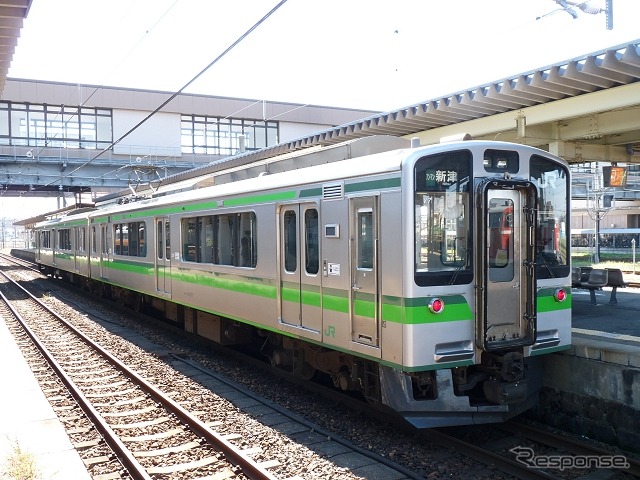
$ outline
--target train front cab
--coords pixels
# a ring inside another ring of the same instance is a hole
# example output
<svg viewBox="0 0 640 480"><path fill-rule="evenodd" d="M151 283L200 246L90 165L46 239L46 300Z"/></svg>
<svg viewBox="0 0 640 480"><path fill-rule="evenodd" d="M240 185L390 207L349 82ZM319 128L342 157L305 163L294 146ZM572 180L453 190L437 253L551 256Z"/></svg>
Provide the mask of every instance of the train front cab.
<svg viewBox="0 0 640 480"><path fill-rule="evenodd" d="M535 405L541 382L539 355L570 347L569 245L566 233L569 222L569 173L561 160L530 148L472 142L457 149L450 148L414 160L415 167L404 168L403 184L413 186L404 197L404 234L408 237L405 284L410 286L405 294L404 344L403 369L381 365L382 401L418 427L503 421ZM550 230L546 226L550 218L563 228Z"/></svg>

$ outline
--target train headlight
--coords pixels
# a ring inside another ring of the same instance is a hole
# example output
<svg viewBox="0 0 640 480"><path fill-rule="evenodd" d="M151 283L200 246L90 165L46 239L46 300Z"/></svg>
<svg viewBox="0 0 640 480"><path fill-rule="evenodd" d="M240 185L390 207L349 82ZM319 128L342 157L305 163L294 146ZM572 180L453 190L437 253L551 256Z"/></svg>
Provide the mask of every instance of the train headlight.
<svg viewBox="0 0 640 480"><path fill-rule="evenodd" d="M565 289L563 288L557 288L554 292L554 297L556 301L561 302L565 301L567 297L567 293Z"/></svg>
<svg viewBox="0 0 640 480"><path fill-rule="evenodd" d="M428 305L429 310L433 313L438 314L442 312L444 310L445 304L443 300L439 298L432 298Z"/></svg>

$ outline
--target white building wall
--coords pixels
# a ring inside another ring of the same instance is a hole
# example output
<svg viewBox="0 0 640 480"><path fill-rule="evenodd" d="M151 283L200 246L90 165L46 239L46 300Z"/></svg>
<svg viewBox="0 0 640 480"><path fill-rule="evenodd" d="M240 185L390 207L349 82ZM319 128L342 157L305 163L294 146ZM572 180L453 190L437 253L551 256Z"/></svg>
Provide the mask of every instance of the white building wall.
<svg viewBox="0 0 640 480"><path fill-rule="evenodd" d="M154 157L181 156L181 140L180 136L181 118L180 114L158 112L120 142L113 147L114 153L135 156L149 155ZM114 140L118 139L141 121L148 116L149 112L141 111L113 109L113 136Z"/></svg>
<svg viewBox="0 0 640 480"><path fill-rule="evenodd" d="M333 127L332 125L324 124L301 123L279 122L279 141L280 143L296 139L310 135Z"/></svg>

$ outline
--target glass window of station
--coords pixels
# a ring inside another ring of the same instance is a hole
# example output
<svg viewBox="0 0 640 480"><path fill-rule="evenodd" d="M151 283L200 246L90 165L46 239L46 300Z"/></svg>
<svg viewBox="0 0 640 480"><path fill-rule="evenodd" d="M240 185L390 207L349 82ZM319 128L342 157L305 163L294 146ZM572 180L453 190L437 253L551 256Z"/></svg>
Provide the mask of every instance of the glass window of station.
<svg viewBox="0 0 640 480"><path fill-rule="evenodd" d="M10 102L0 102L0 145L35 146L69 148L104 149L109 147L113 141L112 126L112 111L108 109L72 106L34 104Z"/></svg>
<svg viewBox="0 0 640 480"><path fill-rule="evenodd" d="M278 122L256 120L188 115L181 115L181 145L183 153L225 155L236 154L243 149L242 142L244 140L244 151L251 151L258 150L278 143Z"/></svg>

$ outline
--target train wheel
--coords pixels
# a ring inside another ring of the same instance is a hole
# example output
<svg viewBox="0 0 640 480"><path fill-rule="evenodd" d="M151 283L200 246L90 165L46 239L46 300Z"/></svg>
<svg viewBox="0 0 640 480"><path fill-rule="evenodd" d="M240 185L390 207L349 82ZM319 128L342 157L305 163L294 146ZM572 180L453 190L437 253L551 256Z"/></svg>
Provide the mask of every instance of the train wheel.
<svg viewBox="0 0 640 480"><path fill-rule="evenodd" d="M304 361L295 367L294 373L297 377L301 378L306 381L311 380L316 373L316 369L306 361Z"/></svg>
<svg viewBox="0 0 640 480"><path fill-rule="evenodd" d="M100 285L99 294L100 298L107 299L110 297L110 286L104 283L100 283Z"/></svg>
<svg viewBox="0 0 640 480"><path fill-rule="evenodd" d="M139 294L132 294L131 301L131 308L136 312L141 312L144 308L144 299L143 295Z"/></svg>

